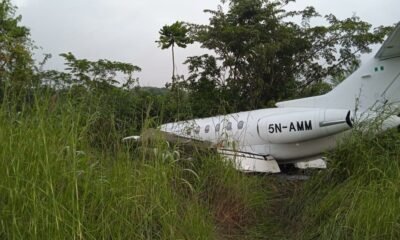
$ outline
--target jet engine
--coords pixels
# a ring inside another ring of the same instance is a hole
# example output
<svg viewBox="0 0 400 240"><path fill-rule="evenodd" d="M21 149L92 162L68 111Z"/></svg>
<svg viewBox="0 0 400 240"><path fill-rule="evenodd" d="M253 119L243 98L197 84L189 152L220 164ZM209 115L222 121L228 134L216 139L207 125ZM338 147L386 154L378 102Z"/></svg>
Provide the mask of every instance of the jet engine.
<svg viewBox="0 0 400 240"><path fill-rule="evenodd" d="M282 114L269 116L259 119L257 128L259 136L264 140L270 143L276 144L301 142L328 136L342 132L351 129L353 126L352 112L348 110L336 109L312 109L308 110L284 113Z"/></svg>

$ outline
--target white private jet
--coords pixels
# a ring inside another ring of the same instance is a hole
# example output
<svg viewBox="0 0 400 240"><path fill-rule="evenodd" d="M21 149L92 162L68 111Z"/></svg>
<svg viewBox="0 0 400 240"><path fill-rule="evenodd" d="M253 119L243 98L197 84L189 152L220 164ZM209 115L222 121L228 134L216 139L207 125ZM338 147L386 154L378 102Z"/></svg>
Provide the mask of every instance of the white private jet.
<svg viewBox="0 0 400 240"><path fill-rule="evenodd" d="M276 173L281 171L279 165L290 163L301 169L310 168L326 168L323 153L334 148L342 137L351 130L355 122L370 120L378 117L377 110L390 109L398 108L400 104L400 22L393 32L385 42L375 56L365 63L356 71L330 92L324 95L277 103L277 108L256 110L212 117L164 124L159 128L163 133L180 138L189 139L211 143L225 158L233 161L237 169L246 172L255 172ZM397 127L400 123L399 111L384 117L381 126L381 130Z"/></svg>

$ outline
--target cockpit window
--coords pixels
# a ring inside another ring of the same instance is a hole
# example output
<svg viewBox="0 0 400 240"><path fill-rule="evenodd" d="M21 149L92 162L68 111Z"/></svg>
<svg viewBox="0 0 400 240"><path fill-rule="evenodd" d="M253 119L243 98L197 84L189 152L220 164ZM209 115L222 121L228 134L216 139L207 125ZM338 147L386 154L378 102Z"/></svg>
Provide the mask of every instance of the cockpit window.
<svg viewBox="0 0 400 240"><path fill-rule="evenodd" d="M220 128L220 124L218 123L215 127L215 131L218 132L219 132Z"/></svg>
<svg viewBox="0 0 400 240"><path fill-rule="evenodd" d="M205 133L209 133L210 127L210 125L206 125L205 129Z"/></svg>
<svg viewBox="0 0 400 240"><path fill-rule="evenodd" d="M244 121L239 121L238 124L238 126L237 126L239 130L242 129L243 129L244 125Z"/></svg>
<svg viewBox="0 0 400 240"><path fill-rule="evenodd" d="M226 126L226 130L230 130L228 131L232 130L232 122L228 122Z"/></svg>

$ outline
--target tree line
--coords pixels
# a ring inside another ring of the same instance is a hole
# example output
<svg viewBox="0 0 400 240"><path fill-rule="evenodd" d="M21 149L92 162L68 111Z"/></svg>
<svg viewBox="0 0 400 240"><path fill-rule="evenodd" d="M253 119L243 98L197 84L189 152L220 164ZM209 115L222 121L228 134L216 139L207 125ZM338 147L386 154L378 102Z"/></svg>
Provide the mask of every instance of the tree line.
<svg viewBox="0 0 400 240"><path fill-rule="evenodd" d="M61 53L65 63L65 71L44 70L45 63L51 56L47 54L41 62L35 62L33 58L34 44L30 37L29 29L20 24L21 16L16 15L16 9L9 0L0 0L0 97L3 104L5 99L12 99L17 102L31 101L32 89L50 92L55 101L71 100L85 103L89 112L98 111L101 116L96 126L99 130L105 127L114 128L123 133L140 131L145 118L150 117L162 122L268 107L279 101L298 97L322 94L330 90L331 86L358 67L360 54L371 52L369 45L382 42L393 26L381 26L377 28L355 16L341 20L331 14L322 17L313 6L295 11L287 11L285 7L295 0L223 0L216 10L203 10L210 16L208 24L200 24L178 21L161 29L159 38L156 42L161 49L172 49L172 77L165 89L159 90L140 88L139 79L134 75L142 69L134 64L103 59L92 61L76 58L73 53ZM188 57L185 62L189 72L188 76L176 76L175 71L175 47L184 48L191 43L199 43L201 47L213 53ZM313 20L322 18L325 22L324 26L312 24Z"/></svg>

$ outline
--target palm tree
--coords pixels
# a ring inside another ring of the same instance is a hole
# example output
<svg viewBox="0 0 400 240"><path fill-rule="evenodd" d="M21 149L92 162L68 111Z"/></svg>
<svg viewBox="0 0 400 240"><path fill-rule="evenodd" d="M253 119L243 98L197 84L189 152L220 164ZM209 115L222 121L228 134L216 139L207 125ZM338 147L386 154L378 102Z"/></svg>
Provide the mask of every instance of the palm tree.
<svg viewBox="0 0 400 240"><path fill-rule="evenodd" d="M183 22L178 21L173 24L169 26L170 25L167 25L163 26L159 32L160 36L159 40L155 42L157 42L161 48L162 49L167 49L171 47L172 49L172 59L173 65L172 78L174 84L175 78L175 56L174 50L175 44L180 47L182 48L186 48L188 44L194 43L193 42L193 40L187 36L189 30L185 25Z"/></svg>

